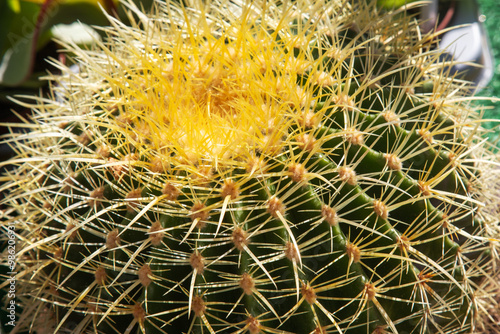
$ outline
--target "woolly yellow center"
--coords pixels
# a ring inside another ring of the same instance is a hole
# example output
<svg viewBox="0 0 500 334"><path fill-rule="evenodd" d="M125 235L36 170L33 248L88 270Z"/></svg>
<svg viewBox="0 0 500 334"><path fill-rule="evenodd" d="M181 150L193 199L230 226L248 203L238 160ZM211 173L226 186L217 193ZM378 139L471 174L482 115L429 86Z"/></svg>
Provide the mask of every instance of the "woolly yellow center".
<svg viewBox="0 0 500 334"><path fill-rule="evenodd" d="M169 31L171 40L163 42L145 56L139 69L133 70L126 82L118 83L122 90L121 95L129 95L127 106L122 108L120 116L133 130L133 136L136 141L146 143L157 152L162 152L181 163L196 164L217 161L234 161L240 158L245 160L257 153L275 153L282 149L282 141L292 123L298 123L305 115L313 97L312 93L296 84L300 73L311 70L312 62L307 60L304 52L294 52L295 37L291 37L289 42L282 38L283 33L274 33L255 23L251 24L237 20L231 23L239 26L226 28L199 28L194 26L186 32Z"/></svg>

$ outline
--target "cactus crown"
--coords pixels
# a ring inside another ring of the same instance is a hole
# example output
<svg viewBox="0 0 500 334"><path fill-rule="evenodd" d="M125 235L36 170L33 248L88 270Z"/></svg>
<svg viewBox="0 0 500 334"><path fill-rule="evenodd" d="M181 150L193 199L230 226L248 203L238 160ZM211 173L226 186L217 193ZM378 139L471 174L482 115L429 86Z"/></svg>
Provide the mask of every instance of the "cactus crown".
<svg viewBox="0 0 500 334"><path fill-rule="evenodd" d="M18 254L20 300L25 312L21 327L62 331L117 333L450 333L478 332L485 303L496 286L492 278L498 251L494 188L484 189L498 173L486 161L497 161L479 135L479 113L471 106L467 83L449 77L432 48L436 35L420 35L417 21L404 10L381 12L372 1L215 1L160 4L149 17L127 1L132 23L129 27L110 17L107 39L89 51L67 44L79 68L78 74L58 63L63 74L53 76L53 100L35 99L32 132L11 138L19 155L9 163L17 165L6 187L11 193L6 202L16 213L2 227L15 222L22 248Z"/></svg>

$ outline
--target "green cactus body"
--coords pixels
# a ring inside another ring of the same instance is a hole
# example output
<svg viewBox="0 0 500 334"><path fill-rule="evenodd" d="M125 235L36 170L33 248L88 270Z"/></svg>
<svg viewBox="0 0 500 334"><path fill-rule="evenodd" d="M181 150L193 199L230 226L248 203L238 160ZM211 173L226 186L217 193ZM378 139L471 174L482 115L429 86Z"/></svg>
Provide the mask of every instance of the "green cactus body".
<svg viewBox="0 0 500 334"><path fill-rule="evenodd" d="M89 52L68 44L80 69L76 75L60 63L63 74L54 78L53 100L37 99L31 132L12 137L19 156L8 163L17 165L6 187L11 192L6 203L18 211L12 217L22 249L17 253L19 304L25 309L17 330L49 328L51 332L100 333L477 333L498 251L495 213L488 209L494 200L484 183L488 160L495 160L478 134L478 113L471 107L467 84L449 77L431 47L437 36L419 36L417 22L404 11L386 12L362 1L305 1L295 2L196 2L183 7L166 1L149 17L128 2L134 23L131 28L111 18L112 27L105 29L110 37Z"/></svg>

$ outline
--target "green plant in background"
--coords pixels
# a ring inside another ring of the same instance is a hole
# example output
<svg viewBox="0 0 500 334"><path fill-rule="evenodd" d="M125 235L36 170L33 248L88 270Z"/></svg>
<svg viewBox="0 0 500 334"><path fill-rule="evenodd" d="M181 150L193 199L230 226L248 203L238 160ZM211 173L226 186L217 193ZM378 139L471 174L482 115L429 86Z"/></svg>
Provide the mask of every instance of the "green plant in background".
<svg viewBox="0 0 500 334"><path fill-rule="evenodd" d="M126 21L126 15L121 7L113 0L65 0L61 1L51 0L0 0L0 87L3 91L8 87L20 86L26 88L37 84L40 73L32 73L37 52L46 52L45 48L53 37L79 40L85 43L91 42L92 36L82 37L81 26L62 36L57 30L58 27L65 24L69 25L77 21L82 24L103 26L107 24L107 19L103 12L103 8L112 15ZM149 6L152 1L140 1L145 6Z"/></svg>
<svg viewBox="0 0 500 334"><path fill-rule="evenodd" d="M184 6L167 1L147 15L128 1L130 27L109 16L111 27L103 29L109 37L89 51L69 42L66 46L78 65L78 72L55 62L63 74L50 76L52 97L21 104L34 109L33 122L21 125L31 131L6 138L18 155L5 163L16 167L4 177L8 209L1 226L6 238L15 234L15 279L17 319L12 331L96 333L475 333L486 330L487 311L499 288L494 276L498 259L498 160L482 137L480 111L472 103L468 83L451 78L431 46L437 36L419 34L418 22L403 9L383 11L373 1L307 1L293 2L187 1Z"/></svg>
<svg viewBox="0 0 500 334"><path fill-rule="evenodd" d="M71 40L82 46L92 44L94 40L100 38L98 32L89 26L105 26L108 21L103 11L118 18L123 22L128 23L127 16L122 6L113 0L0 0L0 114L2 122L8 121L13 118L10 111L17 106L9 100L9 96L24 94L32 95L47 91L47 81L39 79L49 71L57 71L46 59L52 57L65 56L61 51L61 46L53 39L62 40ZM0 159L4 159L11 153L5 148L0 146ZM141 6L147 8L151 7L152 0L138 0Z"/></svg>
<svg viewBox="0 0 500 334"><path fill-rule="evenodd" d="M39 77L44 75L48 64L36 57L49 54L54 57L56 46L50 42L52 38L58 35L55 28L63 24L68 24L78 21L92 25L105 25L107 20L102 10L98 5L99 1L89 0L74 0L56 1L52 0L36 1L14 0L1 0L0 5L0 102L4 105L8 103L6 95L22 91L27 91L40 88L44 85L44 81L40 81ZM104 1L103 5L109 13L117 13L117 7L113 1ZM67 34L62 37L73 38L70 36L81 35L76 32L82 29L74 29L71 34ZM92 40L90 34L86 40Z"/></svg>
<svg viewBox="0 0 500 334"><path fill-rule="evenodd" d="M495 61L493 78L486 88L484 92L481 92L482 95L498 98L500 95L500 37L497 32L497 23L500 16L500 11L497 2L490 0L478 0L482 13L484 13L484 23L485 27L489 33L489 39L492 51ZM493 103L487 100L484 104L490 108L485 111L485 118L500 119L500 105L498 103ZM498 140L498 131L490 136ZM486 123L486 126L493 127L494 124L490 124Z"/></svg>

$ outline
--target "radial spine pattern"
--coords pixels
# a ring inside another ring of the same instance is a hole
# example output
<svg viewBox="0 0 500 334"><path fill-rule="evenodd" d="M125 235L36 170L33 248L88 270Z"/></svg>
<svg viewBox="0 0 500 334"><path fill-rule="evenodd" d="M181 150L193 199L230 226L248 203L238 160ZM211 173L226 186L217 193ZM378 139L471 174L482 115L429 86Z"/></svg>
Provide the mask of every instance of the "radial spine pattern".
<svg viewBox="0 0 500 334"><path fill-rule="evenodd" d="M34 98L31 131L8 138L18 155L8 163L16 167L4 178L10 217L0 226L6 231L14 223L17 239L17 302L23 310L16 331L92 333L353 333L479 333L487 304L498 287L493 275L498 257L498 172L493 166L499 163L480 136L479 113L472 107L468 84L451 77L432 46L438 35L420 35L418 23L407 8L389 12L377 8L374 1L187 1L182 5L167 0L148 15L127 1L132 25L128 26L111 17L106 40L87 51L67 44L77 63L77 73L57 62L63 74L51 76L53 99Z"/></svg>

